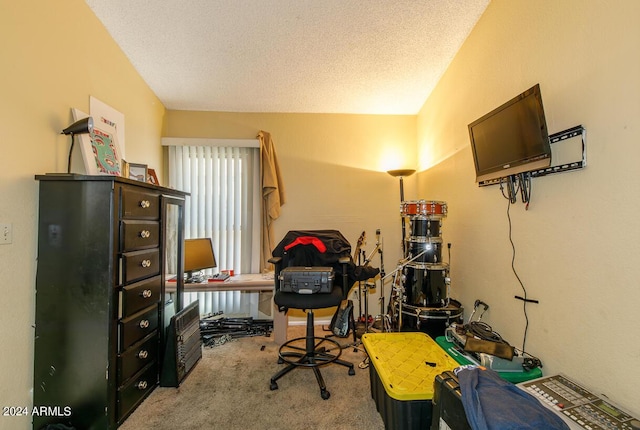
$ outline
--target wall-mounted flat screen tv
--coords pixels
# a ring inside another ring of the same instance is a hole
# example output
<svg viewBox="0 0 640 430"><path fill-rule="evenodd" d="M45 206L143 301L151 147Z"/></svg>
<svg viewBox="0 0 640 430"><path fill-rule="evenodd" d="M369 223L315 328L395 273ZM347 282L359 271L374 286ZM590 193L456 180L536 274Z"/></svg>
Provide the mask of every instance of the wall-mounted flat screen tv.
<svg viewBox="0 0 640 430"><path fill-rule="evenodd" d="M477 183L491 181L517 174L545 168L551 165L551 150L540 88L537 84L468 125L471 144L475 165Z"/></svg>

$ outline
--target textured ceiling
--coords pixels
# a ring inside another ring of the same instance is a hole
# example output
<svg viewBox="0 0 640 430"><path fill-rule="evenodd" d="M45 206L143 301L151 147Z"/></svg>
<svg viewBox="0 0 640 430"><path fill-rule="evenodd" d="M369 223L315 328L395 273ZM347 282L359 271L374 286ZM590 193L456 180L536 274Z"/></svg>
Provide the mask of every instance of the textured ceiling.
<svg viewBox="0 0 640 430"><path fill-rule="evenodd" d="M416 114L419 110L488 4L489 0L85 0L143 78L168 109L247 112L361 113L368 114Z"/></svg>

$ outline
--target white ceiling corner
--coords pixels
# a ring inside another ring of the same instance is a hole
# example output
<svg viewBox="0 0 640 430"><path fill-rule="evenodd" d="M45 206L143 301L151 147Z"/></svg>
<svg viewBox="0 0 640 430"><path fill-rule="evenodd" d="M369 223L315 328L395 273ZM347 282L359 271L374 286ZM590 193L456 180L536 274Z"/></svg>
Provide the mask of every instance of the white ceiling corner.
<svg viewBox="0 0 640 430"><path fill-rule="evenodd" d="M85 0L145 81L168 109L237 112L287 112L385 114L416 114L422 106L488 4L486 0Z"/></svg>

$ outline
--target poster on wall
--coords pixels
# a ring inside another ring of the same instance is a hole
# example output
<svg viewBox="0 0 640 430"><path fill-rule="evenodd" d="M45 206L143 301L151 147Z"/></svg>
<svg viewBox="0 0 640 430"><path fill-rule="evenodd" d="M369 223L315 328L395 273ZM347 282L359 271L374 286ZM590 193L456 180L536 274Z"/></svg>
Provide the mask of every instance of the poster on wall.
<svg viewBox="0 0 640 430"><path fill-rule="evenodd" d="M123 158L118 141L117 135L111 131L100 128L96 125L96 120L94 116L94 128L92 133L88 134L84 134L74 137L80 139L80 145L85 167L86 174L91 175L107 175L122 176L122 162ZM73 107L72 112L75 121L88 117L89 115Z"/></svg>
<svg viewBox="0 0 640 430"><path fill-rule="evenodd" d="M126 159L125 150L125 122L124 115L107 104L92 96L90 96L90 114L93 118L94 124L94 128L110 134L115 135L121 152L119 154L121 158Z"/></svg>

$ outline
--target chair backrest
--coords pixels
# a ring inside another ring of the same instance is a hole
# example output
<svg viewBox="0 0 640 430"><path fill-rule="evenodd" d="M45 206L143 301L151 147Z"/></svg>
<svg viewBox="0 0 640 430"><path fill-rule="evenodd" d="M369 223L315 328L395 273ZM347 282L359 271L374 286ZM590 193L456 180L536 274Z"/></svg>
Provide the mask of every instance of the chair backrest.
<svg viewBox="0 0 640 430"><path fill-rule="evenodd" d="M288 232L277 246L273 250L273 256L282 258L281 268L297 266L304 267L312 267L316 266L333 267L335 274L335 281L338 285L343 286L342 276L344 272L344 265L340 263L341 259L348 258L347 272L351 272L355 266L351 259L351 246L341 233L335 230L300 230Z"/></svg>

